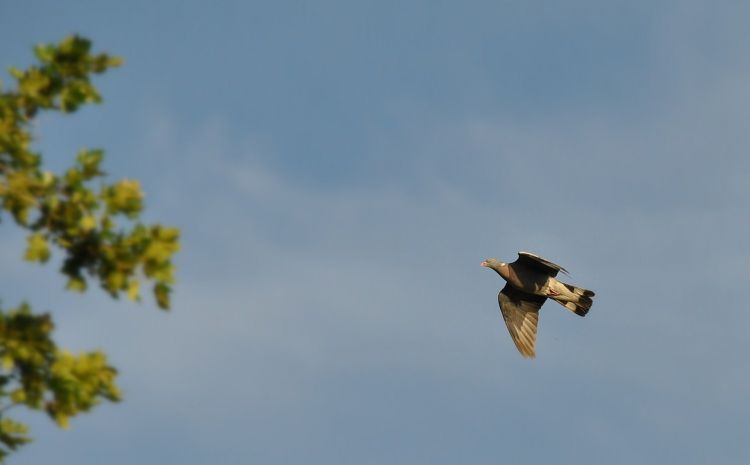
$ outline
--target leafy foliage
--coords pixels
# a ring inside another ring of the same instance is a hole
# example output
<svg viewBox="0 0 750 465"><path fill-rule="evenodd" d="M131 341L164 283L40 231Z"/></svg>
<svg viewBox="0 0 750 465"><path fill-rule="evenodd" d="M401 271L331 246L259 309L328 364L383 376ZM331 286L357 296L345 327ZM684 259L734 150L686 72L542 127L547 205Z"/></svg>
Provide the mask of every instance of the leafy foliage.
<svg viewBox="0 0 750 465"><path fill-rule="evenodd" d="M92 278L115 299L124 293L133 300L140 300L140 283L144 278L153 282L153 293L159 308L168 309L174 269L171 260L179 248L179 230L161 225L145 225L137 221L143 209L143 194L138 181L125 179L109 184L103 181L104 173L101 168L105 153L100 149L80 150L73 165L62 175L43 170L41 154L32 150L32 122L41 110L72 113L84 104L101 102L101 97L89 77L121 64L120 58L104 54L92 54L90 40L72 35L57 44L38 45L34 50L39 63L23 71L11 67L10 73L16 81L16 90L0 90L0 216L4 210L28 233L25 260L46 263L55 249L63 252L62 269L69 289L83 292ZM26 303L7 311L0 309L0 459L30 439L26 426L5 417L9 408L20 405L44 411L62 427L67 427L69 418L92 408L102 399L117 401L121 396L115 384L116 371L100 351L73 355L58 348L51 336L53 324L49 314L35 315Z"/></svg>

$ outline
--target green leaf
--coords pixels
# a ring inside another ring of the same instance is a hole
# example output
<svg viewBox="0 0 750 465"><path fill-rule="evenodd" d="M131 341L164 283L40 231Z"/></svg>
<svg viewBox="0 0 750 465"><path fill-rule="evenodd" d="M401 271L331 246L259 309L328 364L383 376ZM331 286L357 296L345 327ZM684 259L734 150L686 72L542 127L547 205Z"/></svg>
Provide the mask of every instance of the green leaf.
<svg viewBox="0 0 750 465"><path fill-rule="evenodd" d="M170 296L171 290L169 286L163 283L159 283L154 286L154 293L157 303L160 308L164 310L168 310L170 305Z"/></svg>
<svg viewBox="0 0 750 465"><path fill-rule="evenodd" d="M102 195L107 205L107 213L114 214L122 213L134 218L142 209L142 204L143 194L140 189L140 183L136 180L132 180L124 179L113 185L107 187L104 191Z"/></svg>
<svg viewBox="0 0 750 465"><path fill-rule="evenodd" d="M67 278L67 288L81 293L87 289L88 279L93 279L115 298L125 292L130 299L139 300L143 281L152 282L157 305L163 309L169 308L174 269L172 258L179 249L179 230L158 225L143 225L139 220L143 205L143 195L138 181L126 179L112 184L101 183L99 190L92 188L93 181L104 176L102 150L82 150L77 155L75 163L56 174L46 169L42 156L33 150L32 143L38 137L31 129L44 129L33 120L44 111L71 112L86 104L101 101L101 96L90 78L122 63L121 58L103 53L92 54L91 42L83 37L69 36L57 44L40 44L33 49L38 62L24 70L11 68L10 73L15 79L15 89L0 88L0 213L9 211L18 226L28 232L25 260L44 262L50 260L52 244L63 253L61 271ZM27 427L6 417L7 407L22 405L30 409L43 410L61 427L68 427L71 418L94 407L103 400L116 401L122 397L115 383L117 371L108 364L104 353L94 352L73 355L58 348L52 336L53 324L49 314L34 314L26 303L7 311L0 308L0 461L18 446L30 440ZM119 224L123 214L131 221Z"/></svg>
<svg viewBox="0 0 750 465"><path fill-rule="evenodd" d="M8 69L8 73L17 80L22 78L24 74L23 71L22 71L15 67L9 67Z"/></svg>
<svg viewBox="0 0 750 465"><path fill-rule="evenodd" d="M19 446L27 443L31 441L31 439L28 435L28 427L24 424L15 421L8 418L2 418L0 421L0 443L1 443L10 450L16 450ZM0 449L0 461L8 452Z"/></svg>
<svg viewBox="0 0 750 465"><path fill-rule="evenodd" d="M50 44L40 44L34 47L34 52L39 60L45 63L49 63L53 61L55 54L56 49L54 45Z"/></svg>
<svg viewBox="0 0 750 465"><path fill-rule="evenodd" d="M83 150L79 152L76 159L80 167L80 171L83 179L88 180L105 174L100 170L100 165L104 157L104 152L98 148L94 150Z"/></svg>
<svg viewBox="0 0 750 465"><path fill-rule="evenodd" d="M59 45L58 49L61 54L71 56L81 56L86 54L89 52L91 45L91 41L78 35L67 36Z"/></svg>
<svg viewBox="0 0 750 465"><path fill-rule="evenodd" d="M124 62L122 58L118 56L114 56L104 55L107 59L107 65L110 67L117 67L121 66Z"/></svg>

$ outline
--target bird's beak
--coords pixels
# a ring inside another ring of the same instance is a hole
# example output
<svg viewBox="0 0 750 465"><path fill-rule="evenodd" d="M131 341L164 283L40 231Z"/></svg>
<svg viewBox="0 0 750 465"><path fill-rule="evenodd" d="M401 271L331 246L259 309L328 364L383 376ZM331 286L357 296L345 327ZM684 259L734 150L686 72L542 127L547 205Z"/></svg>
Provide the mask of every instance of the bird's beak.
<svg viewBox="0 0 750 465"><path fill-rule="evenodd" d="M488 265L487 261L482 261L480 265L483 267L488 267Z"/></svg>

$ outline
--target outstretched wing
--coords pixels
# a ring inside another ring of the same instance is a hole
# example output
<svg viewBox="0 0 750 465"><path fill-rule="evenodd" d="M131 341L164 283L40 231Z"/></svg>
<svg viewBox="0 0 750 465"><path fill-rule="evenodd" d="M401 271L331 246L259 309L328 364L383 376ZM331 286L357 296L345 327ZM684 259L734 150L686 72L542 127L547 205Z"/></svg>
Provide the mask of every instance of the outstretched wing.
<svg viewBox="0 0 750 465"><path fill-rule="evenodd" d="M532 253L522 251L518 253L519 257L516 263L522 264L524 266L546 273L553 277L555 277L559 271L569 274L567 270L561 266L547 260Z"/></svg>
<svg viewBox="0 0 750 465"><path fill-rule="evenodd" d="M502 315L515 344L522 356L531 358L535 357L535 343L538 319L538 311L545 301L546 297L525 293L507 284L498 295L498 299Z"/></svg>

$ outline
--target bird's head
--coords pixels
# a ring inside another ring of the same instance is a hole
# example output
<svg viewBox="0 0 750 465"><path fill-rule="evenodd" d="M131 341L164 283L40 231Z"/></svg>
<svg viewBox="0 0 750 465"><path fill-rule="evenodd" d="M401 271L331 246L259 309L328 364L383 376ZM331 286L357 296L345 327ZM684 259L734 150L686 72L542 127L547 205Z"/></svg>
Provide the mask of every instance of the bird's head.
<svg viewBox="0 0 750 465"><path fill-rule="evenodd" d="M481 266L493 269L497 271L499 268L503 267L507 264L503 262L501 262L493 258L489 258L481 262Z"/></svg>

